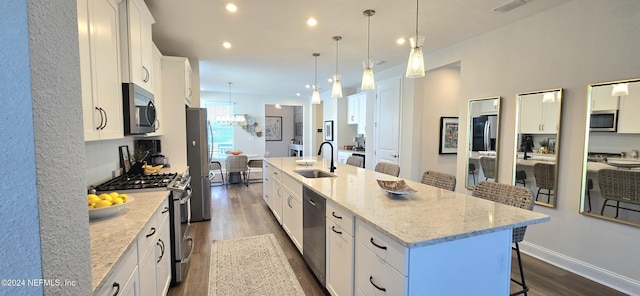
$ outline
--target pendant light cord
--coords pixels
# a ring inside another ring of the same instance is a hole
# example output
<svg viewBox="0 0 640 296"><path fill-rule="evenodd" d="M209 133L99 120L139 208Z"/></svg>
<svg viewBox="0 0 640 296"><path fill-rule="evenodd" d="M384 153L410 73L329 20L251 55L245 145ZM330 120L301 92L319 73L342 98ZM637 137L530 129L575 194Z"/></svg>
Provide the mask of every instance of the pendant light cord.
<svg viewBox="0 0 640 296"><path fill-rule="evenodd" d="M317 56L315 56L315 74L314 87L315 89L313 90L317 90Z"/></svg>
<svg viewBox="0 0 640 296"><path fill-rule="evenodd" d="M338 52L338 45L339 39L336 38L336 79L339 72L338 63L339 50Z"/></svg>
<svg viewBox="0 0 640 296"><path fill-rule="evenodd" d="M371 15L368 15L368 35L367 52L367 63L369 63L370 57L370 19Z"/></svg>
<svg viewBox="0 0 640 296"><path fill-rule="evenodd" d="M419 0L416 0L416 39L418 35L418 23L419 7Z"/></svg>

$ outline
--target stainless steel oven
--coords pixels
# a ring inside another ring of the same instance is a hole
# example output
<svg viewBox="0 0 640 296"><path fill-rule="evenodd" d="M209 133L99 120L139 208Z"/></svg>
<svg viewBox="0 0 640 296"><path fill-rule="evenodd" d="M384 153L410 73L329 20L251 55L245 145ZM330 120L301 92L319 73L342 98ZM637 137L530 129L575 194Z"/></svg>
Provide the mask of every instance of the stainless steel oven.
<svg viewBox="0 0 640 296"><path fill-rule="evenodd" d="M171 214L170 229L170 233L172 240L172 250L171 254L172 264L172 277L171 284L174 285L184 280L188 271L189 263L193 250L193 239L189 231L191 219L191 202L192 190L190 184L191 178L187 173L175 179L176 180L167 187L171 191L169 209Z"/></svg>

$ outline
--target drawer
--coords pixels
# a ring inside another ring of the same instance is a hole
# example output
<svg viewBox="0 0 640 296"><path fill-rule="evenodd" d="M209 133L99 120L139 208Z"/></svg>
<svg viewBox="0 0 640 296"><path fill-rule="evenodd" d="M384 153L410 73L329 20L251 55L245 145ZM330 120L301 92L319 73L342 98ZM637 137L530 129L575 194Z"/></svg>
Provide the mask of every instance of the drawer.
<svg viewBox="0 0 640 296"><path fill-rule="evenodd" d="M164 222L169 216L169 198L165 198L161 205L160 204L158 212L159 211L156 215L158 215L157 220L157 225L162 225Z"/></svg>
<svg viewBox="0 0 640 296"><path fill-rule="evenodd" d="M280 177L282 184L286 186L290 191L300 199L301 199L303 194L302 193L303 189L302 184L290 176L286 174L282 174Z"/></svg>
<svg viewBox="0 0 640 296"><path fill-rule="evenodd" d="M326 217L344 230L352 236L354 235L354 218L352 214L343 209L338 207L334 203L327 199L326 208Z"/></svg>
<svg viewBox="0 0 640 296"><path fill-rule="evenodd" d="M136 269L138 260L135 241L122 256L117 264L112 267L113 272L109 277L105 279L103 286L94 294L100 296L113 295L118 287L121 292L124 288L132 274Z"/></svg>
<svg viewBox="0 0 640 296"><path fill-rule="evenodd" d="M408 262L408 249L404 247L384 234L365 223L360 220L356 220L356 241L368 249L390 265L403 275L407 275Z"/></svg>
<svg viewBox="0 0 640 296"><path fill-rule="evenodd" d="M281 181L281 177L282 173L280 169L273 167L271 169L271 177L277 180Z"/></svg>
<svg viewBox="0 0 640 296"><path fill-rule="evenodd" d="M152 216L146 224L141 230L137 237L138 249L138 255L141 259L145 253L150 249L150 247L156 244L157 239L156 239L160 229L159 228L161 224L159 222L163 215L168 214L168 212L164 214L160 213L163 211L164 207L162 206L156 210ZM163 201L163 205L165 204ZM168 206L168 202L166 205Z"/></svg>
<svg viewBox="0 0 640 296"><path fill-rule="evenodd" d="M355 290L358 295L407 295L408 287L408 278L401 274L381 258L375 254L366 247L359 243L356 244L355 276Z"/></svg>

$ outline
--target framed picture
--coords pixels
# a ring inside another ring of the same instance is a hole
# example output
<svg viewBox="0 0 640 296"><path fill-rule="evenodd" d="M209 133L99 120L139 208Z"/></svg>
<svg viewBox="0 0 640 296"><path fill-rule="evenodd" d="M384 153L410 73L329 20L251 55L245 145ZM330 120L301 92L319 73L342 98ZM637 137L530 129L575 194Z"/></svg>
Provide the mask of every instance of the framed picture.
<svg viewBox="0 0 640 296"><path fill-rule="evenodd" d="M548 149L549 153L555 154L556 138L554 137L552 138L548 138Z"/></svg>
<svg viewBox="0 0 640 296"><path fill-rule="evenodd" d="M282 141L282 116L265 116L265 141Z"/></svg>
<svg viewBox="0 0 640 296"><path fill-rule="evenodd" d="M333 133L333 120L327 120L329 121L324 121L324 140L327 141L333 141L334 138Z"/></svg>
<svg viewBox="0 0 640 296"><path fill-rule="evenodd" d="M131 160L128 145L124 145L118 147L120 159L120 167L123 168L125 173L128 172L131 167Z"/></svg>
<svg viewBox="0 0 640 296"><path fill-rule="evenodd" d="M458 142L458 117L440 117L440 137L439 154L457 154Z"/></svg>

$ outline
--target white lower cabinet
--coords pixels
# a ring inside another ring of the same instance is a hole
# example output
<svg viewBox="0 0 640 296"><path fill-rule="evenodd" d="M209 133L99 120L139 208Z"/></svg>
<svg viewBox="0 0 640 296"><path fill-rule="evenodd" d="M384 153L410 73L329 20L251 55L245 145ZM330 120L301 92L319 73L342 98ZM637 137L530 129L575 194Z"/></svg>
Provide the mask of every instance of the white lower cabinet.
<svg viewBox="0 0 640 296"><path fill-rule="evenodd" d="M379 257L366 247L359 242L356 245L355 288L363 295L407 295L408 282L408 278L401 274L387 263L385 260Z"/></svg>
<svg viewBox="0 0 640 296"><path fill-rule="evenodd" d="M144 253L139 263L139 267L140 289L141 295L157 295L156 286L157 288L156 282L157 274L156 276L155 252L153 247L151 250L145 250L148 251Z"/></svg>
<svg viewBox="0 0 640 296"><path fill-rule="evenodd" d="M327 217L326 228L326 288L332 296L353 295L354 263L354 237L328 218Z"/></svg>
<svg viewBox="0 0 640 296"><path fill-rule="evenodd" d="M271 167L267 162L263 162L263 199L269 208L271 209L272 207L271 202L272 204L272 191L271 174L272 172Z"/></svg>
<svg viewBox="0 0 640 296"><path fill-rule="evenodd" d="M282 183L282 188L281 192L282 198L282 226L300 252L301 254L303 251L303 223L302 184L299 183L294 179L287 175L284 174L280 176Z"/></svg>
<svg viewBox="0 0 640 296"><path fill-rule="evenodd" d="M271 179L271 188L272 192L271 197L272 197L271 204L271 210L278 222L282 225L283 221L282 222L283 206L283 197L285 194L282 188L281 182L272 175Z"/></svg>
<svg viewBox="0 0 640 296"><path fill-rule="evenodd" d="M168 292L171 280L171 240L169 227L170 219L166 217L160 228L160 232L158 241L156 244L156 277L157 275L156 286L157 295L166 295Z"/></svg>
<svg viewBox="0 0 640 296"><path fill-rule="evenodd" d="M171 251L170 241L169 224L168 199L166 199L138 236L138 253L140 259L138 265L140 281L140 295L166 295L169 285L171 277L170 255Z"/></svg>
<svg viewBox="0 0 640 296"><path fill-rule="evenodd" d="M121 260L116 266L112 267L114 271L110 277L106 279L103 287L94 294L98 296L125 295L140 295L139 285L138 261L136 244L135 241L133 246L132 246L126 251Z"/></svg>

